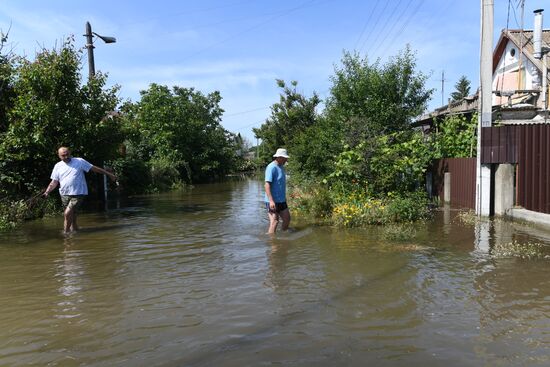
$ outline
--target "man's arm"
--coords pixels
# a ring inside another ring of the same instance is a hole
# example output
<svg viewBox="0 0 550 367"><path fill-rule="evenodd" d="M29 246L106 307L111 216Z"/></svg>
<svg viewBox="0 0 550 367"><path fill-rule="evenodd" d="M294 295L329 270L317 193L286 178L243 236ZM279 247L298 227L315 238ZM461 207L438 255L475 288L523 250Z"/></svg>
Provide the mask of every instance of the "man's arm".
<svg viewBox="0 0 550 367"><path fill-rule="evenodd" d="M271 182L267 181L265 183L265 191L267 196L269 200L269 203L270 209L274 210L275 208L275 203L272 196L271 191Z"/></svg>
<svg viewBox="0 0 550 367"><path fill-rule="evenodd" d="M51 191L52 191L58 186L59 182L60 181L54 180L52 178L52 180L46 189L43 194L43 196L47 197Z"/></svg>
<svg viewBox="0 0 550 367"><path fill-rule="evenodd" d="M116 182L116 176L110 172L107 171L101 168L96 166L92 166L90 170L96 173L98 173L106 175L114 182Z"/></svg>

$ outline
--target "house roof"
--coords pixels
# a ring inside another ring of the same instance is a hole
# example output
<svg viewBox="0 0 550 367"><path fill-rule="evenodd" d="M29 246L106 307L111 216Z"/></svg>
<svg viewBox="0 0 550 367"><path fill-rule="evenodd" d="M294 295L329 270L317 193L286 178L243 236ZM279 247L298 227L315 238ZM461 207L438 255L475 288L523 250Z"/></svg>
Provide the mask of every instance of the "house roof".
<svg viewBox="0 0 550 367"><path fill-rule="evenodd" d="M518 50L522 50L528 60L529 60L542 72L542 61L534 58L533 53L534 53L533 34L533 30L507 29L503 29L493 53L493 76L506 47L508 40L516 46ZM478 106L478 91L473 95L458 101L451 102L432 111L428 112L417 118L413 125L418 126L431 123L434 117L443 116L454 114L462 114L471 113L477 110ZM550 47L550 29L546 29L542 31L542 47ZM550 72L548 78L550 81Z"/></svg>
<svg viewBox="0 0 550 367"><path fill-rule="evenodd" d="M541 60L535 59L533 55L534 51L533 36L533 30L523 30L516 29L512 30L503 29L493 53L493 73L495 72L499 62L506 47L507 40L510 40L519 50L522 49L527 58L540 70L542 70L542 64ZM550 29L546 29L542 31L542 39L543 47L550 47Z"/></svg>

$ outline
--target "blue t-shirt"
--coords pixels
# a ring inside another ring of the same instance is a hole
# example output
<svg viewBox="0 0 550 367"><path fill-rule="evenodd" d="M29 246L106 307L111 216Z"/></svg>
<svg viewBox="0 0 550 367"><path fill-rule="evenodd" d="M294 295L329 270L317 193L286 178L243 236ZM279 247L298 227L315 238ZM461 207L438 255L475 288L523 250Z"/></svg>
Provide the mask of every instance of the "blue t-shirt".
<svg viewBox="0 0 550 367"><path fill-rule="evenodd" d="M279 203L286 202L286 175L283 166L278 165L276 161L272 161L266 168L265 173L265 181L270 183L272 197L275 203ZM265 202L269 202L269 199L265 193L264 198Z"/></svg>
<svg viewBox="0 0 550 367"><path fill-rule="evenodd" d="M61 195L87 195L88 193L84 172L88 172L92 168L92 164L81 158L77 158L73 157L68 163L61 161L55 165L51 175L51 179L58 181L60 185L59 191Z"/></svg>

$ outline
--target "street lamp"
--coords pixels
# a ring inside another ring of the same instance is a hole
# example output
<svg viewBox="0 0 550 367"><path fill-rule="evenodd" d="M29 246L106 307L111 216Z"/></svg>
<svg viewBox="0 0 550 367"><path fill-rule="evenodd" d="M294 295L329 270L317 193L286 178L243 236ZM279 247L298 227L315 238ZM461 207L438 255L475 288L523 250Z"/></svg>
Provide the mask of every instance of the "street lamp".
<svg viewBox="0 0 550 367"><path fill-rule="evenodd" d="M90 23L86 21L86 34L84 35L86 38L86 47L88 51L89 76L89 80L95 76L95 67L93 49L95 48L93 44L93 37L94 35L102 40L106 43L116 43L116 37L102 36L92 31Z"/></svg>
<svg viewBox="0 0 550 367"><path fill-rule="evenodd" d="M116 37L102 36L92 31L90 23L86 21L86 32L84 36L86 37L86 47L88 51L89 77L90 81L95 75L95 66L93 50L94 49L93 40L94 35L102 40L106 43L116 43ZM98 187L100 192L103 191L103 197L106 209L107 207L107 181L106 176L103 179L103 188L100 184Z"/></svg>

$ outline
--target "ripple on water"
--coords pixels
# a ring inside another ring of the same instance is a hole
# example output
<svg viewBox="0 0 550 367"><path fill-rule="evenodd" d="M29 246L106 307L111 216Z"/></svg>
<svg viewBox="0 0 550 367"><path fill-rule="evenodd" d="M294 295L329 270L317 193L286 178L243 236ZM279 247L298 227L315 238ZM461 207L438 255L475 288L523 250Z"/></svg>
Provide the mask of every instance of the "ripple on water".
<svg viewBox="0 0 550 367"><path fill-rule="evenodd" d="M209 365L237 366L274 364L291 365L358 365L395 366L426 365L467 366L492 365L548 365L550 290L547 262L494 259L475 243L474 229L449 223L443 226L423 224L409 242L384 242L377 227L363 230L339 230L331 228L313 228L307 236L291 240L263 235L267 225L265 210L261 206L262 182L247 181L226 186L215 184L184 193L143 197L129 207L102 214L82 214L83 231L67 238L59 236L59 218L13 236L16 240L0 245L0 323L4 332L0 337L0 365L88 365L92 366ZM489 238L509 238L505 232Z"/></svg>

